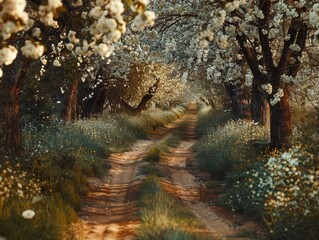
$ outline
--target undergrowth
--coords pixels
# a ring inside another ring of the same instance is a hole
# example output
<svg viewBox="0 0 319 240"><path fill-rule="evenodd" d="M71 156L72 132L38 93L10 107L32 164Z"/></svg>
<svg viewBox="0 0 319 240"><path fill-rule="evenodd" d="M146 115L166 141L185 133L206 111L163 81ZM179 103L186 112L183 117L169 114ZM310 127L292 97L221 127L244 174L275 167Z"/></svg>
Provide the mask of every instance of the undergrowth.
<svg viewBox="0 0 319 240"><path fill-rule="evenodd" d="M67 230L70 223L77 220L76 211L80 210L82 196L88 193L87 176L94 176L103 177L107 172L108 164L105 160L110 153L127 150L136 139L145 136L159 126L162 126L175 119L182 116L184 111L182 106L169 111L164 111L157 109L152 109L144 112L138 116L131 116L123 114L112 117L108 115L95 119L80 120L74 123L65 123L58 121L53 121L47 125L24 124L22 137L23 147L23 156L19 158L4 156L0 157L2 163L0 169L0 238L19 240L38 240L53 239L60 240L66 238L72 238Z"/></svg>
<svg viewBox="0 0 319 240"><path fill-rule="evenodd" d="M319 238L318 224L319 210L318 194L319 178L319 159L318 155L319 137L318 112L302 109L295 109L293 114L294 132L293 139L295 143L292 148L279 151L268 149L269 134L268 130L256 124L240 121L229 121L211 129L199 140L195 147L200 169L210 171L212 178L222 180L227 183L220 202L224 204L234 211L247 214L263 224L265 228L264 235L258 239L314 240Z"/></svg>

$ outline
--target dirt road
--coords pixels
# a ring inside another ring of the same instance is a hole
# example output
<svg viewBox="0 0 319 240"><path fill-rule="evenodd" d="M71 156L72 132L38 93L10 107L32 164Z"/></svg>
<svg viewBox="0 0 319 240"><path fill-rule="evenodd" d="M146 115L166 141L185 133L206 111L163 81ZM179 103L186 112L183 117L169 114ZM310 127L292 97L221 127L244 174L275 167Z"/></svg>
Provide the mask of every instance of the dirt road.
<svg viewBox="0 0 319 240"><path fill-rule="evenodd" d="M231 221L218 215L213 208L203 201L200 195L200 190L203 186L188 169L196 164L196 160L191 148L195 141L195 131L197 120L197 105L194 103L190 103L184 117L173 122L162 128L157 129L155 133L150 136L150 140L138 140L133 146L131 151L117 154L112 154L106 161L112 165L108 175L105 179L101 180L94 178L89 179L90 191L83 202L83 207L80 213L81 221L75 225L77 240L127 240L135 238L135 231L139 225L139 221L137 213L137 196L143 180L146 177L138 174L141 167L147 164L144 159L149 149L156 141L161 139L176 128L181 127L180 134L181 142L177 147L169 149L161 161L158 165L159 169L168 175L160 179L164 190L181 199L183 206L189 210L204 224L206 231L214 238L221 239L237 233L243 229L234 226Z"/></svg>

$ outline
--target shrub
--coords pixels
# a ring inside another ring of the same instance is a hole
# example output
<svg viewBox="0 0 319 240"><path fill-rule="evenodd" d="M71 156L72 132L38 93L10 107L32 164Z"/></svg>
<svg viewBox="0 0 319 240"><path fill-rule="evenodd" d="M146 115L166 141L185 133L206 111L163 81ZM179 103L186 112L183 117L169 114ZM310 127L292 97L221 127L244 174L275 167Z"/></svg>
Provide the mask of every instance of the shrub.
<svg viewBox="0 0 319 240"><path fill-rule="evenodd" d="M318 163L315 162L312 155L304 151L299 147L295 147L283 152L273 151L270 156L254 165L252 169L243 173L241 177L228 194L228 203L235 209L258 213L263 216L265 223L270 230L270 234L267 239L287 239L291 240L298 239L318 239L319 235L319 225L317 220L319 217L319 193L318 189L319 185L319 176Z"/></svg>

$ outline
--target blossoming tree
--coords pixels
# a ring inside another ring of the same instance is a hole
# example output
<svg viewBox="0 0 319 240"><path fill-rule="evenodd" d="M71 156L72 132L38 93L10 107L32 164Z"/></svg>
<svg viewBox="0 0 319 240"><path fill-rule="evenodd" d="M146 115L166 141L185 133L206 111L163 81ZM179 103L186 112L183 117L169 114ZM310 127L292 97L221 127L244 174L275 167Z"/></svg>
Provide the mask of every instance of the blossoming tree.
<svg viewBox="0 0 319 240"><path fill-rule="evenodd" d="M270 118L271 143L273 147L281 148L290 145L292 133L290 99L293 86L299 81L307 82L312 81L311 74L306 74L303 79L298 78L301 69L308 69L314 59L307 49L314 49L318 48L319 6L318 1L293 0L281 0L277 1L265 0L205 1L181 1L162 3L157 3L156 7L162 11L156 24L160 33L166 34L166 46L168 59L179 62L190 73L195 73L206 67L208 77L217 82L222 83L232 81L237 82L244 78L244 84L252 87L254 96L260 99L265 99L270 105L271 120ZM242 68L245 61L249 68L243 73ZM196 46L200 46L202 50L198 52Z"/></svg>
<svg viewBox="0 0 319 240"><path fill-rule="evenodd" d="M78 0L68 0L64 1L56 0L39 1L35 0L0 0L0 119L0 152L6 154L13 154L18 155L20 151L19 112L19 106L18 101L19 93L29 66L32 61L40 58L43 62L47 61L44 55L56 56L52 64L57 67L63 64L64 56L62 51L56 50L64 48L77 57L80 62L94 55L104 58L109 57L114 50L114 43L118 41L126 30L126 21L133 19L134 28L142 29L149 25L152 25L155 17L154 13L145 10L148 1L144 0L98 0L94 1ZM73 31L76 27L80 32Z"/></svg>

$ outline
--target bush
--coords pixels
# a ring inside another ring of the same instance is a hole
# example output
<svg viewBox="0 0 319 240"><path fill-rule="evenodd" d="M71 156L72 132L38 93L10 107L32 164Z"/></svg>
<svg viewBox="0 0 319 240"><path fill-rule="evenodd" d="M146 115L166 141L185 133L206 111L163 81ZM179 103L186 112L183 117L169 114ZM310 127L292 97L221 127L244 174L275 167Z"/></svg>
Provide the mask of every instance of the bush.
<svg viewBox="0 0 319 240"><path fill-rule="evenodd" d="M319 193L318 189L319 185L319 175L318 164L314 159L312 155L304 151L299 147L295 147L283 152L273 151L270 156L255 164L252 169L242 173L241 179L239 179L227 195L227 202L234 210L242 210L252 213L254 212L262 216L270 232L268 239L287 239L291 240L298 239L318 239L319 235L318 227L319 209Z"/></svg>

